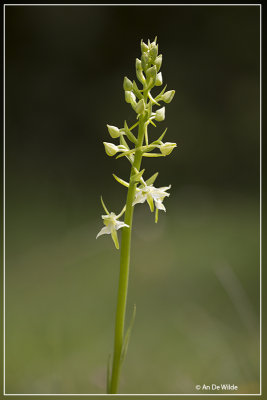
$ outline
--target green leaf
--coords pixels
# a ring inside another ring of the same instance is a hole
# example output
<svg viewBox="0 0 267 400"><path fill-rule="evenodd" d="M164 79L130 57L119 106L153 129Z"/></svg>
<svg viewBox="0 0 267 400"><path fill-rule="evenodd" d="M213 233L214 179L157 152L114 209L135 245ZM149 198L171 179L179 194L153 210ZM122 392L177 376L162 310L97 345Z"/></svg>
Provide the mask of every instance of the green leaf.
<svg viewBox="0 0 267 400"><path fill-rule="evenodd" d="M124 124L124 128L123 130L127 136L127 137L131 142L135 144L137 143L137 139L136 138L133 134L128 127L127 123L126 122L125 120Z"/></svg>
<svg viewBox="0 0 267 400"><path fill-rule="evenodd" d="M155 99L157 100L159 97L163 95L167 87L167 85L165 85L165 86L161 92L157 95Z"/></svg>
<svg viewBox="0 0 267 400"><path fill-rule="evenodd" d="M114 174L112 174L115 179L121 184L126 187L129 187L129 184L125 181L120 178Z"/></svg>
<svg viewBox="0 0 267 400"><path fill-rule="evenodd" d="M129 149L129 147L125 139L124 138L122 134L120 137L120 144L123 145L128 149Z"/></svg>
<svg viewBox="0 0 267 400"><path fill-rule="evenodd" d="M155 104L159 106L161 105L154 99L150 93L151 92L148 92L148 96L152 103L153 104Z"/></svg>
<svg viewBox="0 0 267 400"><path fill-rule="evenodd" d="M148 186L153 184L155 181L158 175L158 172L157 172L151 176L146 182L146 183Z"/></svg>
<svg viewBox="0 0 267 400"><path fill-rule="evenodd" d="M151 120L148 121L155 127L157 127L155 123Z"/></svg>
<svg viewBox="0 0 267 400"><path fill-rule="evenodd" d="M119 155L115 158L117 159L125 156L127 156L133 153L137 150L135 147L134 149L127 151L123 152Z"/></svg>
<svg viewBox="0 0 267 400"><path fill-rule="evenodd" d="M130 337L132 329L134 324L136 312L136 305L134 305L133 313L131 319L129 326L125 335L124 342L122 347L121 356L121 362L122 364L126 356L129 342Z"/></svg>
<svg viewBox="0 0 267 400"><path fill-rule="evenodd" d="M143 170L142 170L139 172L138 172L131 177L131 182L139 182L145 170L144 168Z"/></svg>
<svg viewBox="0 0 267 400"><path fill-rule="evenodd" d="M133 92L140 101L143 97L142 93L140 91L137 86L136 82L134 80L133 83L133 89L132 87Z"/></svg>
<svg viewBox="0 0 267 400"><path fill-rule="evenodd" d="M150 144L156 144L154 145L160 144L160 143L164 137L168 128L166 128L161 136L155 141Z"/></svg>

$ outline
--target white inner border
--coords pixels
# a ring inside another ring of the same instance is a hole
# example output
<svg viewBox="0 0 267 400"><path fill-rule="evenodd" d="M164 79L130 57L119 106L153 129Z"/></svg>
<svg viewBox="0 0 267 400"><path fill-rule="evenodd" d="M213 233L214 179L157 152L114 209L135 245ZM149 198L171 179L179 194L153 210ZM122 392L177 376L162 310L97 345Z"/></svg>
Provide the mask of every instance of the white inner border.
<svg viewBox="0 0 267 400"><path fill-rule="evenodd" d="M262 4L4 4L3 21L3 93L4 97L3 108L3 181L3 395L6 396L261 396L262 394ZM204 393L178 394L104 394L56 394L14 394L5 392L5 7L7 6L252 6L260 7L260 393L251 394L229 393L224 394Z"/></svg>

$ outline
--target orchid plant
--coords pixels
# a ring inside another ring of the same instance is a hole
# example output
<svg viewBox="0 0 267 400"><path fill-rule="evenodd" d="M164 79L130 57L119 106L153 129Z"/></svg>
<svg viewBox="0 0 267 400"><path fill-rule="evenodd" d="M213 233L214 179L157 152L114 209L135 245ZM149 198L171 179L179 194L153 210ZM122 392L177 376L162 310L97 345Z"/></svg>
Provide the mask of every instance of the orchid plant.
<svg viewBox="0 0 267 400"><path fill-rule="evenodd" d="M113 174L114 178L121 184L127 188L126 204L118 215L113 212L109 212L102 198L101 202L106 214L102 218L105 226L98 233L97 237L106 234L110 234L117 250L119 246L117 231L122 228L119 284L115 325L114 348L112 367L109 357L107 376L107 392L114 395L118 390L121 367L127 351L129 339L135 316L135 306L130 324L126 334L124 329L126 308L130 260L131 236L134 206L139 203L148 203L151 212L155 212L155 222L158 223L158 210L166 211L163 200L171 194L167 192L172 185L158 188L153 186L158 175L158 171L148 179L144 179L144 169L141 170L142 157L164 157L170 154L177 145L173 143L163 141L167 128L158 139L149 143L148 129L149 125L156 127L155 121L160 122L165 120L165 106L161 107L161 102L170 104L175 94L174 90L166 91L167 84L160 93L153 97L151 91L155 87L159 87L164 83L160 70L162 62L162 55L158 55L157 37L151 44L149 40L147 44L141 41L141 60L136 58L136 75L143 88L138 88L137 83L125 77L123 84L125 95L125 101L130 104L137 115L137 122L130 127L125 120L123 128L107 125L108 131L111 138L119 140L119 144L104 142L105 151L109 157L117 154L116 158L126 157L130 163L131 167L129 182L124 180ZM125 213L124 223L118 219ZM139 128L136 136L133 132L134 128ZM160 106L154 113L153 106Z"/></svg>

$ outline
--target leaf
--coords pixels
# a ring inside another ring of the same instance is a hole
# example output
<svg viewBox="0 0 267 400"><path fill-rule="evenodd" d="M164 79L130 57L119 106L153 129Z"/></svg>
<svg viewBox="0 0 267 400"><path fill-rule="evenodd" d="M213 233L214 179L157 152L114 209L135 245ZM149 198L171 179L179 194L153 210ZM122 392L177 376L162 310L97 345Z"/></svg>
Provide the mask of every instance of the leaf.
<svg viewBox="0 0 267 400"><path fill-rule="evenodd" d="M129 326L125 335L124 342L122 347L121 356L121 362L122 364L126 356L129 342L130 337L132 329L134 324L136 312L136 305L134 305L133 312Z"/></svg>
<svg viewBox="0 0 267 400"><path fill-rule="evenodd" d="M129 147L125 139L124 138L122 134L120 137L120 144L123 145L128 149L129 149Z"/></svg>
<svg viewBox="0 0 267 400"><path fill-rule="evenodd" d="M157 127L155 123L150 119L149 122L155 127Z"/></svg>
<svg viewBox="0 0 267 400"><path fill-rule="evenodd" d="M140 100L144 97L143 96L139 89L138 88L136 83L133 79L133 91L137 98Z"/></svg>
<svg viewBox="0 0 267 400"><path fill-rule="evenodd" d="M112 174L115 179L121 184L126 187L129 187L129 184L125 181L120 178L114 174Z"/></svg>
<svg viewBox="0 0 267 400"><path fill-rule="evenodd" d="M166 128L163 133L157 140L157 142L159 141L163 141L162 140L164 137L168 128Z"/></svg>
<svg viewBox="0 0 267 400"><path fill-rule="evenodd" d="M131 142L135 144L137 143L137 139L136 138L133 134L128 127L127 123L126 122L125 120L124 124L124 128L123 130L127 136L127 137Z"/></svg>
<svg viewBox="0 0 267 400"><path fill-rule="evenodd" d="M146 183L148 186L153 184L155 181L158 175L158 172L157 172L151 176L146 182Z"/></svg>
<svg viewBox="0 0 267 400"><path fill-rule="evenodd" d="M167 87L167 85L165 85L165 86L161 92L157 95L155 99L157 100L159 97L163 95Z"/></svg>
<svg viewBox="0 0 267 400"><path fill-rule="evenodd" d="M148 92L148 96L152 103L153 104L155 104L159 106L161 105L154 99L150 93L151 92Z"/></svg>
<svg viewBox="0 0 267 400"><path fill-rule="evenodd" d="M138 172L131 177L131 182L139 182L145 170L144 168L143 170L142 170L139 172Z"/></svg>
<svg viewBox="0 0 267 400"><path fill-rule="evenodd" d="M127 151L123 152L116 157L116 159L120 158L124 156L127 156L133 153L137 150L135 147L134 149Z"/></svg>

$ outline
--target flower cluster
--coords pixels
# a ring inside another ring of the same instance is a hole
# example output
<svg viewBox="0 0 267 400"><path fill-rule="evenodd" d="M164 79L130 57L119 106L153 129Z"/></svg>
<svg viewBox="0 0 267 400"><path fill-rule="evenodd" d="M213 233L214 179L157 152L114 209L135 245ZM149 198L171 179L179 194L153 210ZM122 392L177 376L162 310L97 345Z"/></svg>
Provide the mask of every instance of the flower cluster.
<svg viewBox="0 0 267 400"><path fill-rule="evenodd" d="M118 144L108 142L104 142L106 154L111 157L116 155L116 158L126 157L131 164L132 168L131 175L129 183L114 175L115 179L120 183L128 188L134 184L135 192L134 198L130 206L132 207L139 203L147 202L152 213L155 209L155 223L158 219L158 210L166 211L163 200L170 195L167 191L171 186L156 188L153 184L158 174L158 172L146 181L143 178L144 170L140 171L136 166L136 159L140 160L143 157L164 157L170 154L177 145L171 142L163 142L167 128L158 139L152 140L149 144L148 127L150 124L156 127L155 122L160 122L165 120L165 106L160 103L170 104L176 91L172 90L166 91L167 84L160 93L153 97L151 91L155 87L162 86L163 82L162 74L160 71L162 63L162 55L158 53L157 37L153 42L148 41L147 44L141 41L141 59L136 58L136 75L139 82L142 86L141 90L135 81L131 81L128 77L124 77L123 86L125 97L125 101L130 104L136 114L137 122L130 127L125 120L122 129L112 125L107 125L108 132L111 138L119 141ZM116 247L119 248L116 230L120 228L129 229L129 225L118 220L124 211L117 215L113 213L108 213L104 205L103 206L108 215L102 216L105 226L99 233L97 237L104 234L111 234ZM134 128L138 128L138 136L133 133ZM154 106L160 107L157 110L153 111Z"/></svg>

